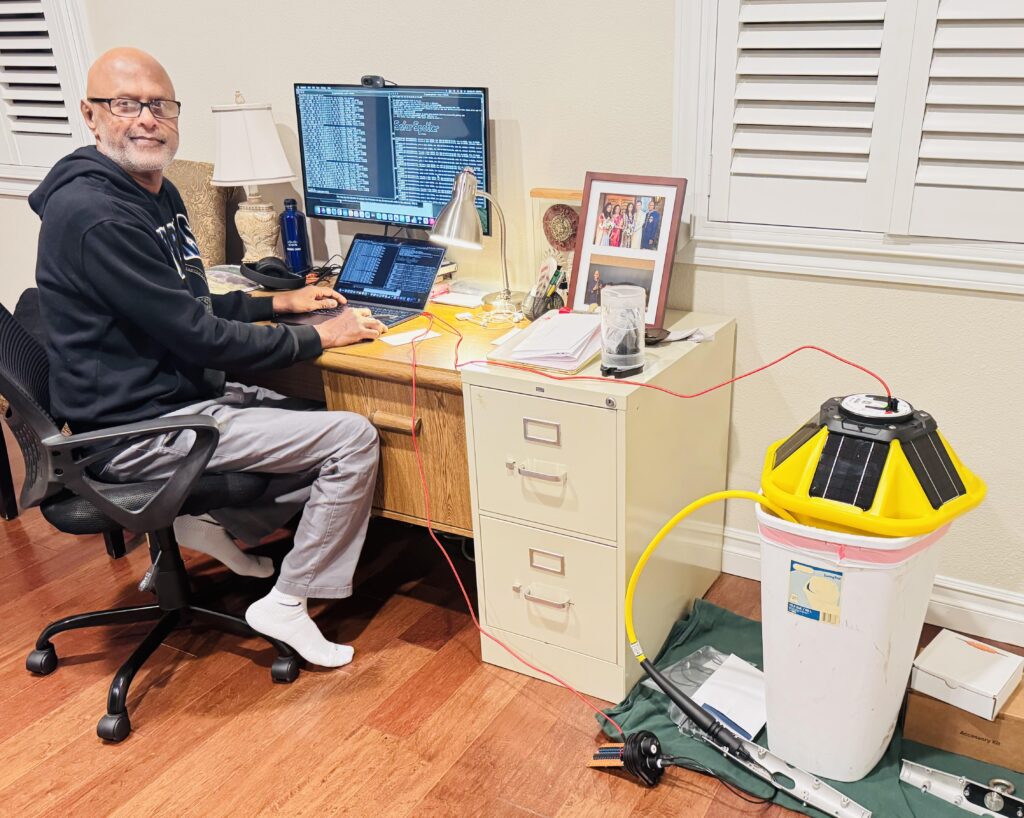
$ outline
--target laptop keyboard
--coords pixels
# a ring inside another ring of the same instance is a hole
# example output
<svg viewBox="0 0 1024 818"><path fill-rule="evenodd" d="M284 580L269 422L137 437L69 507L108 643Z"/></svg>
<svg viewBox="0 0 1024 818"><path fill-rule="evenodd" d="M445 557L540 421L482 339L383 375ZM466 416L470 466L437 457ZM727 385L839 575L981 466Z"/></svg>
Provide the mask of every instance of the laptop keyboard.
<svg viewBox="0 0 1024 818"><path fill-rule="evenodd" d="M418 311L402 310L396 310L378 307L371 307L371 312L372 316L388 326L418 314ZM338 316L342 314L346 308L345 306L317 310L316 315L326 318Z"/></svg>
<svg viewBox="0 0 1024 818"><path fill-rule="evenodd" d="M374 318L389 326L403 319L410 317L411 313L407 311L397 311L372 309L371 312Z"/></svg>

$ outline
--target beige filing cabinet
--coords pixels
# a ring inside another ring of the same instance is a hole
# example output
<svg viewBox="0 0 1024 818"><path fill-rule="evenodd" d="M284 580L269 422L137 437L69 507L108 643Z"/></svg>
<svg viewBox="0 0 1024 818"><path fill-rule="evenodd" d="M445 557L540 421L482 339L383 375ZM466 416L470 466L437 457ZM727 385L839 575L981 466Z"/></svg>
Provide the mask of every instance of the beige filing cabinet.
<svg viewBox="0 0 1024 818"><path fill-rule="evenodd" d="M625 638L623 597L629 577L640 554L660 527L690 501L725 487L731 400L731 386L695 399L680 399L636 385L641 382L691 394L731 377L736 326L730 318L698 313L668 312L665 325L673 329L701 328L715 339L701 344L678 342L647 349L644 373L619 383L560 381L498 367L469 366L462 372L480 615L482 626L530 660L588 694L613 702L622 699L642 673ZM723 504L712 504L680 524L649 561L638 588L633 614L640 642L653 658L673 623L702 595L721 571ZM542 678L489 639L481 637L484 661ZM599 374L596 363L580 374Z"/></svg>

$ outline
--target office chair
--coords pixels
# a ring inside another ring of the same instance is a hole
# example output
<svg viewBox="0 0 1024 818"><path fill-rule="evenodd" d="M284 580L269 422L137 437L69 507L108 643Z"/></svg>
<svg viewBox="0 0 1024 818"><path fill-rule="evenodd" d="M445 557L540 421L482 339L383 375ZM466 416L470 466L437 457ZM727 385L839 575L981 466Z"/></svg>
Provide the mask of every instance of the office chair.
<svg viewBox="0 0 1024 818"><path fill-rule="evenodd" d="M245 637L262 636L278 651L270 672L274 682L292 683L299 674L299 658L289 645L255 632L241 617L191 604L187 573L171 526L176 516L251 504L264 493L268 482L264 475L245 473L203 474L220 436L214 419L200 415L165 417L67 436L63 435L49 413L48 366L45 352L4 306L0 304L0 392L9 403L5 418L21 449L25 463L25 478L21 494L21 507L39 506L44 517L59 530L73 534L96 534L120 528L147 533L154 572L156 603L80 614L54 621L43 630L26 662L27 669L38 676L54 672L59 660L50 638L63 631L99 625L117 625L156 620L156 624L114 676L109 689L106 712L96 727L100 738L113 742L122 741L132 731L125 700L133 677L170 632L193 622ZM100 482L89 474L90 466L109 457L117 449L140 439L183 430L195 432L195 442L175 473L166 480L118 484Z"/></svg>
<svg viewBox="0 0 1024 818"><path fill-rule="evenodd" d="M14 310L14 318L40 345L44 344L43 331L41 324L38 292L37 288L27 288L20 296ZM14 520L19 513L5 437L0 433L0 516L5 520ZM104 543L109 556L114 559L122 558L127 552L123 530L119 527L114 530L103 532ZM6 411L6 401L0 397L0 416Z"/></svg>

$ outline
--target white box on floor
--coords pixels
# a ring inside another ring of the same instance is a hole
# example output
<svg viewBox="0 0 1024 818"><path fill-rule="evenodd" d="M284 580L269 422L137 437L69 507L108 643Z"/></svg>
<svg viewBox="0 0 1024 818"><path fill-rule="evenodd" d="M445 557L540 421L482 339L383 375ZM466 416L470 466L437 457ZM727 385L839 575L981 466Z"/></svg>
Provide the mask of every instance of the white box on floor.
<svg viewBox="0 0 1024 818"><path fill-rule="evenodd" d="M1004 704L1020 682L1024 671L1024 657L1015 655L969 637L943 629L915 660L911 678L911 688L989 720L994 720Z"/></svg>

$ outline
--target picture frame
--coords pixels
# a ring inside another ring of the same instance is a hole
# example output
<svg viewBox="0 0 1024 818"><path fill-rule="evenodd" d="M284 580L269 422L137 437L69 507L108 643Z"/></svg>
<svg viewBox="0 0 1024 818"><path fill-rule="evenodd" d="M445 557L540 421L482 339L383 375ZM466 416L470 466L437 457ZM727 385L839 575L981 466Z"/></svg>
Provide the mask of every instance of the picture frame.
<svg viewBox="0 0 1024 818"><path fill-rule="evenodd" d="M613 284L634 284L644 287L647 294L646 325L660 327L663 322L687 182L684 178L588 172L586 176L569 293L569 307L575 311L589 311L599 309L601 288Z"/></svg>

